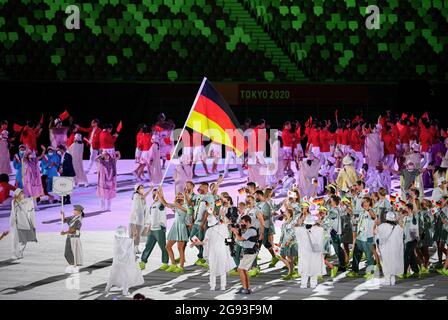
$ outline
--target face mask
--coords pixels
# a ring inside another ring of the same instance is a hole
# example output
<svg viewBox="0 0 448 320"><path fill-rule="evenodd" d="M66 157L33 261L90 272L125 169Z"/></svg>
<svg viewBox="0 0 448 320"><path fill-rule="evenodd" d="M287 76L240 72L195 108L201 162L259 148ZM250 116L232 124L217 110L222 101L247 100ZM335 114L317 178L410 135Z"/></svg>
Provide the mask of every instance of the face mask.
<svg viewBox="0 0 448 320"><path fill-rule="evenodd" d="M19 155L22 156L24 155L24 151L19 151Z"/></svg>
<svg viewBox="0 0 448 320"><path fill-rule="evenodd" d="M52 152L48 152L48 155L51 156L55 153Z"/></svg>
<svg viewBox="0 0 448 320"><path fill-rule="evenodd" d="M58 155L62 155L62 152L60 151L57 152Z"/></svg>

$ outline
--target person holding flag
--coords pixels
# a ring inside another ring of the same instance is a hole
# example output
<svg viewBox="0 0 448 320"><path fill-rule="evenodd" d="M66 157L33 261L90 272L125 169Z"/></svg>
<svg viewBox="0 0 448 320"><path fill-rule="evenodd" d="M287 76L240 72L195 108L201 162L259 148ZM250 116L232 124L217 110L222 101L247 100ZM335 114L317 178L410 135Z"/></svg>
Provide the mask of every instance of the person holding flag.
<svg viewBox="0 0 448 320"><path fill-rule="evenodd" d="M89 128L85 128L78 126L80 125L75 125L75 126L79 132L87 133L88 135L88 140L87 138L90 148L90 150L89 165L86 171L86 174L89 174L92 168L96 162L95 160L99 153L100 145L100 136L101 130L99 127L100 123L98 119L94 119L91 121L91 125Z"/></svg>
<svg viewBox="0 0 448 320"><path fill-rule="evenodd" d="M57 148L60 145L64 145L62 146L67 147L67 141L68 127L63 125L63 121L64 121L71 117L67 110L66 110L62 113L55 119L50 118L49 129L49 133L51 145L53 148Z"/></svg>
<svg viewBox="0 0 448 320"><path fill-rule="evenodd" d="M112 134L113 127L112 124L105 124L102 131L99 136L99 146L101 151L109 153L109 155L114 156L115 156L115 143L117 139L122 126L120 121L120 123L117 128L116 133Z"/></svg>

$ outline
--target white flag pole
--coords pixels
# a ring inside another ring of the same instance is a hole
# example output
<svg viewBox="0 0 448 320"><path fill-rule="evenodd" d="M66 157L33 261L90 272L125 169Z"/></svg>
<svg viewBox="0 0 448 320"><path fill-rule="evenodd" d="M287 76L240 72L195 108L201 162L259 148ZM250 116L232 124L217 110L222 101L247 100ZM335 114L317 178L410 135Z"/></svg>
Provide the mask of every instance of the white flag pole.
<svg viewBox="0 0 448 320"><path fill-rule="evenodd" d="M208 78L204 77L201 84L191 108L184 125L175 147L171 153L169 162L159 185L160 186L162 186L169 169L172 161L173 161L173 157L176 153L176 151L180 142L186 127L188 120L189 119L198 100L207 79Z"/></svg>

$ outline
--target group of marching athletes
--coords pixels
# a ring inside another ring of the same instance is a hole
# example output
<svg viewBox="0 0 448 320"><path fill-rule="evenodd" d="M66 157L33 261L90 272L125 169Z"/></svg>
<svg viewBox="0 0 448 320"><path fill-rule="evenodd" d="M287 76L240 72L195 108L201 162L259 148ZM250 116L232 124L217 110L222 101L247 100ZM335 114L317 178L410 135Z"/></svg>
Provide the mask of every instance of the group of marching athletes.
<svg viewBox="0 0 448 320"><path fill-rule="evenodd" d="M161 187L145 191L142 183L135 186L129 232L133 242L133 252L140 255L139 246L142 234L148 237L140 259L140 269L145 268L153 248L158 244L162 251L162 270L177 273L185 272L185 252L188 242L199 251L195 265L210 269L210 287L215 290L216 276L221 278L221 289L225 289L227 273L240 276L242 286L237 293L250 294L250 278L261 274L257 261L260 249L264 246L271 256L270 269L282 261L288 271L282 278L286 281L300 278L301 287L315 287L328 268L331 278L346 270L349 277L360 277L361 263L365 259L365 277L370 280L378 270L384 274L384 284L395 284L395 277L421 277L433 270L448 276L446 255L448 238L447 179L448 158L446 132L440 129L436 120L430 120L426 113L418 119L404 115L395 118L388 113L379 117L375 124L368 124L359 116L352 120L336 120L336 130L329 119L323 122L309 117L302 137L299 123L293 129L289 122L274 141L265 138L276 155L277 166L266 174L260 172L270 166L264 157L266 146L256 144L240 164L246 166L248 178L246 187L240 190L240 196L245 198L244 202L234 203L234 197L225 192L218 193L221 182L229 174L228 169L213 183L200 182L196 189L192 164L201 160L206 168L202 145L184 145L182 156L174 171L175 197L171 203L165 197ZM262 119L254 129L246 122L244 130L249 138L266 130L266 123ZM173 211L175 215L171 228L167 233L166 208ZM400 177L400 192L393 193L391 181L394 176ZM153 127L150 134L151 143L155 143L154 137L160 129ZM23 201L31 196L26 194L17 198L13 206ZM430 253L436 249L437 262L431 264ZM282 221L279 235L275 235L275 222ZM18 220L12 219L11 228L18 228ZM425 189L433 191L430 197L425 197ZM178 258L174 255L173 245L177 246ZM336 264L332 258L333 251L338 259ZM105 148L102 152L110 154L111 148ZM34 136L38 135L38 128L33 128ZM304 138L308 139L306 145L300 145ZM153 201L145 200L150 193ZM242 166L238 173L245 175Z"/></svg>

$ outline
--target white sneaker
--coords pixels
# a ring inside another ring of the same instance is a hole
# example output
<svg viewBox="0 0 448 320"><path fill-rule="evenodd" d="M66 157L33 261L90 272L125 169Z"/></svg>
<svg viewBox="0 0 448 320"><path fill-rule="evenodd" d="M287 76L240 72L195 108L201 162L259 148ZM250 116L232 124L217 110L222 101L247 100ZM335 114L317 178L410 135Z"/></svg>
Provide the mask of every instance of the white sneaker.
<svg viewBox="0 0 448 320"><path fill-rule="evenodd" d="M71 273L79 273L79 268L80 267L76 266L74 267L73 268L73 272Z"/></svg>
<svg viewBox="0 0 448 320"><path fill-rule="evenodd" d="M66 267L65 272L67 274L69 274L73 273L73 266L70 265Z"/></svg>
<svg viewBox="0 0 448 320"><path fill-rule="evenodd" d="M225 287L221 287L220 290L222 291L226 291L226 288Z"/></svg>
<svg viewBox="0 0 448 320"><path fill-rule="evenodd" d="M210 291L215 291L217 289L214 287L210 287Z"/></svg>

